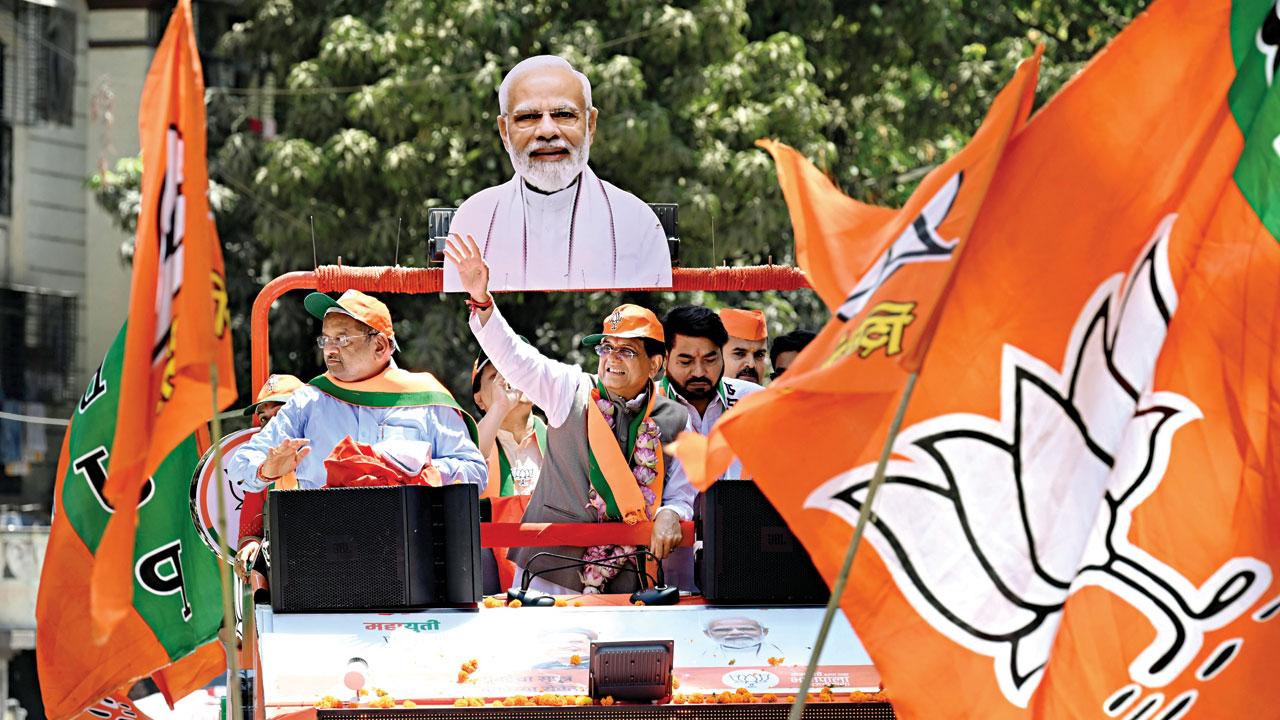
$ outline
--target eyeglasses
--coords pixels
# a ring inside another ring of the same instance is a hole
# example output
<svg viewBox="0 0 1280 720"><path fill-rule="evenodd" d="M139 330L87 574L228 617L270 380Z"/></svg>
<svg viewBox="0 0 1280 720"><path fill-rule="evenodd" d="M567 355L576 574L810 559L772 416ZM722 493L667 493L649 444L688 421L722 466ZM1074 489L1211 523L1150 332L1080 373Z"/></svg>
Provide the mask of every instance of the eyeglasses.
<svg viewBox="0 0 1280 720"><path fill-rule="evenodd" d="M567 128L576 127L582 118L582 114L578 109L571 107L558 107L546 111L531 109L522 109L507 115L513 125L520 129L532 129L539 125L544 115L549 114L553 122L558 126Z"/></svg>
<svg viewBox="0 0 1280 720"><path fill-rule="evenodd" d="M316 337L316 343L319 349L324 350L328 345L335 344L340 348L345 348L349 346L358 339L371 337L381 334L376 331L371 331L361 335L345 335L333 337L321 336Z"/></svg>
<svg viewBox="0 0 1280 720"><path fill-rule="evenodd" d="M639 353L632 349L627 347L617 347L601 343L595 346L595 350L596 354L603 358L609 355L613 355L624 361L632 360L638 357Z"/></svg>

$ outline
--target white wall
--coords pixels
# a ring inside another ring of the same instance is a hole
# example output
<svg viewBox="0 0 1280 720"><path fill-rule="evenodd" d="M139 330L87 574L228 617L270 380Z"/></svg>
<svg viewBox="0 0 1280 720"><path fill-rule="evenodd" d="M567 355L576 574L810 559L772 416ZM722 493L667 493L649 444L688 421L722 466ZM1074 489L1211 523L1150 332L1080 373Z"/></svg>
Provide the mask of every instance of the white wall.
<svg viewBox="0 0 1280 720"><path fill-rule="evenodd" d="M68 0L54 4L77 13L76 44L76 72L73 123L69 125L41 121L31 124L16 123L13 129L13 213L8 224L8 246L5 258L4 281L76 294L83 312L85 297L85 213L84 174L86 145L87 85L83 70L87 60L87 8L83 0ZM14 53L26 52L22 42L11 35L4 40ZM30 73L11 72L7 82L23 84L31 79ZM84 377L83 352L77 352L77 377ZM84 348L83 323L77 323L77 347ZM26 99L30 93L19 91L9 96Z"/></svg>
<svg viewBox="0 0 1280 720"><path fill-rule="evenodd" d="M109 127L103 118L92 122L87 129L87 149L83 171L86 175L95 171L103 161L111 169L121 157L135 156L139 151L138 124L138 106L153 50L144 46L110 46L111 42L145 40L147 28L147 11L140 9L93 10L89 20L88 38L99 46L88 48L87 80L90 98L102 88L109 88L114 97L111 104L112 120ZM85 366L92 369L100 361L127 315L131 269L120 258L120 247L130 236L115 227L110 216L97 205L89 191L84 190L86 212L84 266L92 269L85 282L86 311L82 314L85 338Z"/></svg>

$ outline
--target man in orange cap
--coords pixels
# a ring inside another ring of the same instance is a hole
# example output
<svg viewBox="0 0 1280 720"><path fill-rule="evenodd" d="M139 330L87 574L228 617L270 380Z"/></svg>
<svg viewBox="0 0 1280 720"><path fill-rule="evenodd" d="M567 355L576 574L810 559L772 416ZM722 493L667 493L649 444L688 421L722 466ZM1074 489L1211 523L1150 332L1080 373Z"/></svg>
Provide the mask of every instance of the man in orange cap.
<svg viewBox="0 0 1280 720"><path fill-rule="evenodd" d="M257 559L261 546L263 531L263 511L265 503L265 492L244 493L239 518L239 534L237 558L243 567L252 567ZM297 377L287 374L271 374L260 390L254 403L244 409L243 414L254 416L259 426L265 426L288 400L292 393L304 385Z"/></svg>
<svg viewBox="0 0 1280 720"><path fill-rule="evenodd" d="M601 331L582 340L600 356L597 374L543 357L536 349L520 341L496 307L488 289L488 267L474 238L451 237L446 253L456 268L472 309L470 328L497 371L546 413L548 453L523 521L528 522L654 521L648 548L662 560L683 540L679 521L692 519L694 491L678 461L663 456L662 447L687 426L688 414L681 405L657 393L651 378L661 369L665 349L663 328L652 311L633 305L621 305L603 319ZM586 548L513 548L509 555L522 572L537 575L530 588L558 594L628 592L637 587L636 575L618 570L631 547L611 545ZM564 560L534 556L543 551L605 563L611 567L563 568Z"/></svg>
<svg viewBox="0 0 1280 720"><path fill-rule="evenodd" d="M296 377L288 374L271 374L260 390L254 403L244 408L243 415L255 417L259 425L265 425L278 411L285 403L293 392L302 386L302 382Z"/></svg>
<svg viewBox="0 0 1280 720"><path fill-rule="evenodd" d="M279 481L306 489L324 486L328 477L322 462L345 437L370 445L397 460L410 476L418 473L429 463L437 469L445 483L468 482L484 488L488 477L485 463L474 442L474 425L443 385L428 373L410 373L396 367L391 357L398 347L389 311L383 303L354 289L335 299L321 293L312 293L303 300L307 311L322 321L322 334L316 339L328 371L294 392L272 420L237 452L229 467L230 476L250 491L259 491Z"/></svg>
<svg viewBox="0 0 1280 720"><path fill-rule="evenodd" d="M756 310L744 310L733 308L724 308L718 311L729 337L723 349L725 361L725 376L762 385L767 374L765 364L767 337L767 328L763 312Z"/></svg>

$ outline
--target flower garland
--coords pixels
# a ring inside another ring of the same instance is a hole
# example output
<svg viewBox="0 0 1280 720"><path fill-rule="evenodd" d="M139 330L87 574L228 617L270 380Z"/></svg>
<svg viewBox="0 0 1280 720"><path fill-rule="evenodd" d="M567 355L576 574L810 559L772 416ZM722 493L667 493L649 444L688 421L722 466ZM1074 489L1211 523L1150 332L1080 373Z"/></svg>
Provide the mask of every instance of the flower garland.
<svg viewBox="0 0 1280 720"><path fill-rule="evenodd" d="M648 520L653 520L653 506L657 496L651 486L658 477L658 454L661 444L659 427L651 417L645 417L638 428L631 460L631 467L645 503L645 513ZM617 564L601 565L586 565L580 573L584 588L584 594L598 594L603 592L604 586L618 574L622 565L620 560ZM582 560L607 563L612 559L634 553L637 547L626 545L602 545L587 547ZM616 428L615 405L596 390L593 393L593 399L611 430ZM592 487L588 494L588 507L595 508L599 522L607 520L606 502Z"/></svg>

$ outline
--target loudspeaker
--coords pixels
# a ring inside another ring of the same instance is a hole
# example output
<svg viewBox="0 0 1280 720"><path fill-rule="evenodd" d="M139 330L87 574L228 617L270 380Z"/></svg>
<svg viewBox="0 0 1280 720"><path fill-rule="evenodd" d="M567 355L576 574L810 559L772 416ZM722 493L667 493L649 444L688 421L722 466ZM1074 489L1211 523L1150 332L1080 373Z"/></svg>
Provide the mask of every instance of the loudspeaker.
<svg viewBox="0 0 1280 720"><path fill-rule="evenodd" d="M722 480L713 484L701 497L702 549L695 559L699 585L707 601L722 604L751 603L774 604L822 604L829 598L829 591L806 551L768 500L754 482L745 480Z"/></svg>
<svg viewBox="0 0 1280 720"><path fill-rule="evenodd" d="M481 598L481 580L478 490L472 485L459 484L441 487L409 486L331 488L270 491L268 517L272 608L277 612L296 612L411 609L446 606L474 606Z"/></svg>
<svg viewBox="0 0 1280 720"><path fill-rule="evenodd" d="M427 255L429 264L440 265L444 263L444 250L453 217L456 213L456 208L429 208L427 212ZM669 250L673 265L679 265L680 249L680 232L678 226L678 203L649 203L650 208L654 211L667 237Z"/></svg>

